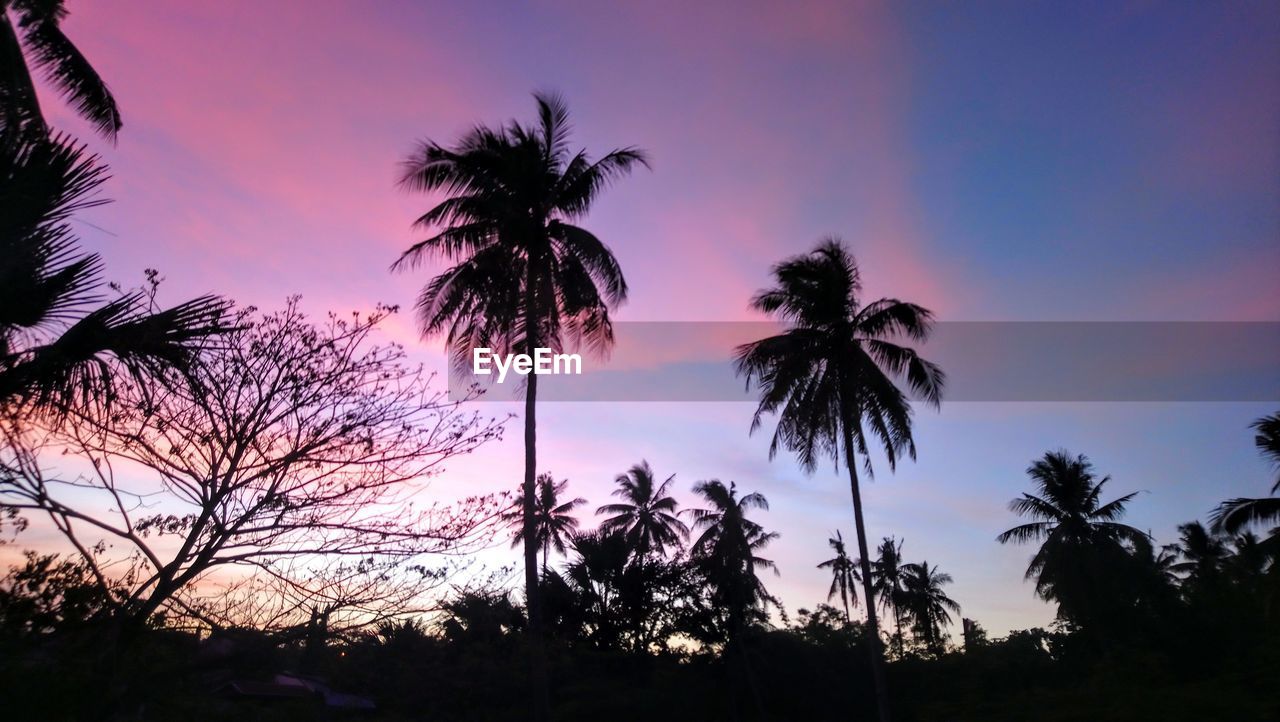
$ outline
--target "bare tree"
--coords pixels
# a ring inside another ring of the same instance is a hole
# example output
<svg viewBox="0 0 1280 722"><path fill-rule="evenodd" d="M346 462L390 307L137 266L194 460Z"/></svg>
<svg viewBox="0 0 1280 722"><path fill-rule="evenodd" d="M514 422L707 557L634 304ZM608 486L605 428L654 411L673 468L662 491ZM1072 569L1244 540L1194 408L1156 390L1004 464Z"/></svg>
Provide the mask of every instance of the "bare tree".
<svg viewBox="0 0 1280 722"><path fill-rule="evenodd" d="M502 503L492 496L471 496L452 506L422 502L415 495L449 458L468 453L501 434L502 421L470 413L433 388L431 375L407 363L401 346L374 344L369 337L391 308L311 323L292 300L282 312L263 315L250 308L240 311L231 331L203 351L199 363L181 383L122 383L111 406L77 408L62 419L4 417L0 509L48 519L106 589L128 579L127 593L110 611L125 626L142 624L160 611L217 621L199 590L248 575L286 590L280 619L307 607L372 608L390 580L429 554L465 554L485 542ZM83 468L58 478L44 472L55 450Z"/></svg>

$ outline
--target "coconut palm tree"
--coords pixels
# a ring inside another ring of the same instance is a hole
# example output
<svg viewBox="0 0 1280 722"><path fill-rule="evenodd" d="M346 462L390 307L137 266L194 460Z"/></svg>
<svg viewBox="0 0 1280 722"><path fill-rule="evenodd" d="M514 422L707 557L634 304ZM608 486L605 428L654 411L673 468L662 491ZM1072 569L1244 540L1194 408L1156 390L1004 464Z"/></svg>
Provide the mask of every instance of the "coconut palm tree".
<svg viewBox="0 0 1280 722"><path fill-rule="evenodd" d="M579 520L572 514L575 509L587 503L582 497L561 502L561 498L567 487L567 479L556 483L550 474L540 474L537 479L537 497L534 504L534 531L536 543L542 551L542 574L547 575L550 549L564 555L567 548L566 543L578 532ZM503 516L514 531L512 543L513 548L523 547L525 529L523 503L518 503Z"/></svg>
<svg viewBox="0 0 1280 722"><path fill-rule="evenodd" d="M834 557L817 565L818 568L830 570L832 575L832 583L829 589L827 601L831 601L838 593L843 606L847 622L851 622L850 600L852 596L852 606L857 606L858 602L855 581L861 581L855 562L848 556L841 532L837 530L834 537L828 539L829 546L837 553Z"/></svg>
<svg viewBox="0 0 1280 722"><path fill-rule="evenodd" d="M773 562L756 554L779 536L775 532L765 532L759 524L747 518L747 513L753 509L768 510L768 502L762 494L754 493L738 496L734 482L727 486L715 479L696 483L692 490L708 503L710 507L689 510L695 530L701 531L693 545L693 552L703 562L714 590L713 598L728 614L727 635L731 642L741 634L753 610L758 610L772 600L756 572L760 569L778 570Z"/></svg>
<svg viewBox="0 0 1280 722"><path fill-rule="evenodd" d="M692 547L693 559L710 585L710 600L715 608L724 612L724 617L716 621L725 643L724 658L740 661L743 679L750 691L759 716L764 717L763 703L743 640L744 633L751 622L763 619L765 605L775 601L759 578L757 569L771 569L777 574L776 564L762 557L757 554L780 535L767 531L746 516L751 509L768 510L768 502L762 494L754 493L738 496L734 482L727 486L715 479L696 483L692 490L710 504L709 508L693 509L688 512L694 520L693 529L701 531Z"/></svg>
<svg viewBox="0 0 1280 722"><path fill-rule="evenodd" d="M897 340L903 338L922 343L931 332L932 312L914 304L888 298L862 303L859 268L837 238L829 238L810 253L785 260L773 268L776 285L755 295L751 306L788 324L784 332L737 348L736 371L758 387L762 398L752 420L752 431L759 428L766 414L778 415L770 450L771 458L781 446L796 453L802 466L811 472L824 457L843 461L849 477L867 617L866 630L881 721L890 719L858 474L858 458L862 457L868 477L872 471L869 454L873 445L881 447L892 471L901 456L915 457L912 433L912 405L901 385L935 408L940 403L944 380L943 371Z"/></svg>
<svg viewBox="0 0 1280 722"><path fill-rule="evenodd" d="M1254 524L1271 524L1280 523L1280 497L1274 496L1280 489L1280 472L1271 490L1273 496L1264 498L1236 498L1225 501L1211 514L1211 524L1214 531L1233 535ZM1280 471L1280 412L1256 420L1250 427L1257 430L1255 444L1260 452Z"/></svg>
<svg viewBox="0 0 1280 722"><path fill-rule="evenodd" d="M895 623L895 630L892 642L899 657L903 652L903 638L901 628L900 600L904 590L904 580L902 568L902 550L904 542L893 537L885 537L877 548L877 556L871 563L873 579L872 583L873 591L879 598L881 608L891 613Z"/></svg>
<svg viewBox="0 0 1280 722"><path fill-rule="evenodd" d="M960 613L960 606L945 594L942 587L954 581L949 574L939 572L937 566L930 567L928 561L903 565L903 588L899 598L903 611L910 623L914 635L932 654L939 655L945 651L944 645L945 639L943 628L952 622L950 612Z"/></svg>
<svg viewBox="0 0 1280 722"><path fill-rule="evenodd" d="M1212 583L1218 576L1230 553L1226 539L1210 531L1199 522L1195 521L1178 526L1180 540L1177 546L1179 555L1182 560L1170 566L1173 572L1185 575L1187 584L1198 586Z"/></svg>
<svg viewBox="0 0 1280 722"><path fill-rule="evenodd" d="M624 501L600 506L595 513L612 515L600 524L600 530L608 533L617 532L622 533L641 558L651 552L664 555L668 547L676 545L689 534L688 528L678 517L678 502L666 492L676 476L673 474L660 484L656 483L654 473L647 461L632 466L627 472L616 477L615 482L619 487L612 494Z"/></svg>
<svg viewBox="0 0 1280 722"><path fill-rule="evenodd" d="M108 173L95 155L61 137L49 137L39 134L9 134L0 140L0 406L33 404L59 410L110 399L112 379L118 375L139 379L157 377L169 369L184 369L193 361L201 340L221 331L227 303L208 295L163 311L155 308L150 290L124 293L110 300L103 300L102 261L96 254L80 254L69 223L75 213L105 202L95 196Z"/></svg>
<svg viewBox="0 0 1280 722"><path fill-rule="evenodd" d="M558 95L535 93L539 121L533 126L512 121L497 129L478 125L451 148L426 140L405 163L401 186L413 191L444 192L446 197L417 219L415 226L429 234L403 253L392 269L408 269L435 258L454 264L427 284L416 307L424 336L444 335L456 365L464 369L473 348L488 347L499 353L533 353L536 348L562 349L566 344L580 344L604 354L614 341L609 311L625 300L628 286L611 249L579 224L605 188L647 160L635 147L614 150L595 160L584 151L571 152L568 109ZM525 535L525 583L529 616L535 716L544 720L549 714L538 589L535 535L528 529ZM526 525L532 525L536 461L536 422L537 374L525 376L524 444L525 448L524 490Z"/></svg>
<svg viewBox="0 0 1280 722"><path fill-rule="evenodd" d="M1025 493L1008 504L1012 512L1035 520L1007 530L996 538L1001 543L1042 542L1026 570L1026 579L1036 579L1036 591L1043 599L1057 601L1061 618L1083 625L1099 620L1103 613L1102 580L1123 564L1125 542L1132 542L1144 536L1139 530L1119 522L1136 491L1106 503L1101 502L1101 494L1110 477L1096 478L1092 464L1084 455L1073 456L1064 449L1047 453L1029 466L1027 474L1035 484L1038 494Z"/></svg>
<svg viewBox="0 0 1280 722"><path fill-rule="evenodd" d="M115 100L103 80L71 41L63 34L60 25L68 13L62 0L0 0L0 135L32 132L36 135L47 135L47 124L39 104L31 69L35 68L70 101L76 111L106 137L113 139L121 126L121 118Z"/></svg>
<svg viewBox="0 0 1280 722"><path fill-rule="evenodd" d="M1181 548L1178 544L1166 544L1157 549L1151 540L1150 532L1145 536L1132 538L1128 544L1131 556L1137 564L1138 571L1153 586L1168 589L1174 588L1180 581L1176 569Z"/></svg>

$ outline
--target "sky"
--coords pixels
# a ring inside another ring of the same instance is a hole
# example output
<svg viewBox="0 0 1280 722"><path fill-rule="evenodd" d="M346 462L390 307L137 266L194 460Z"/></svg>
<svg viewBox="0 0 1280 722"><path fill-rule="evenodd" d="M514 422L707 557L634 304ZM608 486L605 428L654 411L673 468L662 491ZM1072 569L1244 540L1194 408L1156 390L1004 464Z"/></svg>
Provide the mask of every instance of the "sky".
<svg viewBox="0 0 1280 722"><path fill-rule="evenodd" d="M438 342L421 342L409 308L434 268L392 275L387 266L418 237L409 225L433 200L397 189L398 163L425 137L448 144L474 124L533 118L532 90L558 90L570 103L578 144L597 154L628 144L646 149L654 166L610 188L584 223L615 251L632 290L618 321L748 321L750 295L768 283L770 265L837 234L859 258L868 297L894 296L926 305L943 321L1280 321L1280 5L1134 2L1050 3L672 2L378 3L76 0L64 28L109 83L121 106L125 124L115 147L95 136L48 93L44 104L54 124L81 137L111 165L110 205L85 213L79 228L85 247L103 254L112 278L131 284L150 266L164 275L163 298L175 301L211 291L268 309L297 293L313 314L401 304L385 333L435 368L445 366ZM1253 448L1250 421L1277 408L1273 403L949 403L917 415L918 461L879 471L864 493L870 538L903 537L908 559L926 559L954 576L950 595L992 633L1049 623L1054 613L1021 578L1031 549L999 546L994 537L1017 521L1004 505L1029 486L1023 471L1034 458L1059 447L1089 455L1115 494L1139 490L1128 521L1166 541L1225 497L1266 493L1272 474ZM663 476L675 473L682 500L695 480L718 478L767 495L772 507L759 520L782 535L769 551L782 573L767 583L792 611L824 600L826 539L837 529L853 537L847 480L830 467L808 476L785 453L770 461L766 433L748 436L752 406L741 403L554 403L539 409L539 464L596 506L607 502L612 477L644 458ZM511 488L522 473L520 434L513 424L504 441L453 467L429 492L444 497ZM513 553L495 549L492 563L515 562Z"/></svg>

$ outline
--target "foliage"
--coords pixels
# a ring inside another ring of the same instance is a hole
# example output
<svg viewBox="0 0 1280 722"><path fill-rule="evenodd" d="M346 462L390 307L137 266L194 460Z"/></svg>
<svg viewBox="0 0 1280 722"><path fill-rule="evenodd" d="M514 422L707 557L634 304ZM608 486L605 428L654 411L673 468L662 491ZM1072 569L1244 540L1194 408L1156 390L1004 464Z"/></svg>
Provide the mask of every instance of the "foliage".
<svg viewBox="0 0 1280 722"><path fill-rule="evenodd" d="M113 379L124 377L137 386L163 377L170 371L188 372L205 340L222 331L227 303L208 295L163 311L153 302L159 275L149 270L147 289L125 293L105 303L102 297L102 261L96 254L80 254L69 223L77 213L105 202L95 195L108 175L96 156L65 138L0 133L0 413L9 416L38 409L65 409L81 405L102 405L114 397Z"/></svg>
<svg viewBox="0 0 1280 722"><path fill-rule="evenodd" d="M1116 611L1114 603L1121 596L1118 591L1103 585L1120 582L1105 573L1107 569L1122 565L1126 556L1125 543L1142 543L1143 533L1118 521L1136 493L1131 493L1105 503L1101 502L1101 493L1111 477L1096 478L1092 465L1084 455L1073 456L1064 449L1047 453L1028 467L1027 474L1035 484L1038 495L1025 493L1009 503L1010 511L1035 520L1004 531L996 539L1001 543L1042 542L1026 570L1026 578L1036 582L1036 591L1042 598L1058 602L1060 619L1081 626L1102 623Z"/></svg>
<svg viewBox="0 0 1280 722"><path fill-rule="evenodd" d="M547 571L549 551L554 548L560 555L566 552L566 542L578 528L578 519L572 515L573 510L585 504L585 499L576 498L565 501L560 500L567 487L567 479L556 483L550 474L542 474L537 479L536 495L533 503L534 515L533 520L534 538L543 555L543 574ZM523 544L525 528L524 513L525 505L522 499L502 514L502 519L512 530L512 548L518 548ZM521 498L521 490L517 490L517 499Z"/></svg>
<svg viewBox="0 0 1280 722"><path fill-rule="evenodd" d="M39 104L31 67L41 70L45 79L65 96L78 113L109 139L114 139L121 126L121 117L114 98L105 83L77 48L63 33L60 26L68 13L63 0L4 0L0 5L0 63L4 70L0 75L0 134L44 136L47 132L47 124Z"/></svg>
<svg viewBox="0 0 1280 722"><path fill-rule="evenodd" d="M108 408L78 407L64 421L6 426L9 448L23 450L26 472L0 481L0 504L47 517L102 585L130 579L126 596L115 605L113 616L136 626L162 610L214 627L250 623L271 628L303 624L317 612L334 624L340 612L352 623L376 620L389 610L399 610L440 580L445 570L421 566L420 555L460 555L483 543L498 509L493 497L469 498L458 507L416 507L411 496L453 456L469 453L500 434L501 424L462 410L463 401L447 401L420 369L406 365L399 347L373 345L369 338L389 310L313 324L292 303L282 312L261 315L246 308L219 345L204 348L190 383L153 384L134 380L120 385L117 402ZM35 460L61 449L89 462L74 477L48 476ZM217 571L239 569L231 582Z"/></svg>
<svg viewBox="0 0 1280 722"><path fill-rule="evenodd" d="M677 501L667 493L675 477L674 473L659 485L648 462L643 460L623 474L616 476L615 483L619 486L612 494L624 501L599 507L595 513L613 515L601 522L600 529L606 532L618 531L625 534L630 545L643 555L651 552L661 555L688 537L689 529L677 516Z"/></svg>

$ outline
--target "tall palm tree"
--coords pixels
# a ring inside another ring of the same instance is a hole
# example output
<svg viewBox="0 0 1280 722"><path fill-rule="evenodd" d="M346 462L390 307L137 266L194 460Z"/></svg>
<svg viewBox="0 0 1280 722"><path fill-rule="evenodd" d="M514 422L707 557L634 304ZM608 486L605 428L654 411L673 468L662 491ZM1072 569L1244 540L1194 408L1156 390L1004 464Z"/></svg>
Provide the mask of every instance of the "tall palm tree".
<svg viewBox="0 0 1280 722"><path fill-rule="evenodd" d="M866 631L881 721L890 718L857 467L861 455L867 474L871 476L870 447L878 445L886 455L891 471L901 456L915 457L911 404L900 382L931 406L939 406L945 377L939 368L896 340L903 337L921 343L931 334L932 313L925 308L894 299L881 299L862 304L859 268L837 238L829 238L810 253L789 259L773 267L776 286L756 294L752 307L788 324L785 332L738 347L736 371L758 385L762 397L750 428L758 429L767 413L779 417L770 448L771 457L783 446L796 453L802 466L811 472L823 456L844 461L849 477L868 620Z"/></svg>
<svg viewBox="0 0 1280 722"><path fill-rule="evenodd" d="M47 135L47 125L40 107L31 71L32 67L42 71L46 79L64 95L81 115L106 137L113 139L121 127L121 119L115 100L103 80L71 41L63 34L60 25L68 13L62 0L0 0L0 134L14 134L29 131L37 135Z"/></svg>
<svg viewBox="0 0 1280 722"><path fill-rule="evenodd" d="M829 546L834 550L836 555L832 558L821 563L817 567L823 569L830 569L832 576L832 583L829 589L827 601L831 601L838 593L846 615L846 622L851 622L850 600L852 596L852 606L856 607L858 603L855 581L860 581L860 576L855 561L848 556L841 532L837 530L834 537L828 539Z"/></svg>
<svg viewBox="0 0 1280 722"><path fill-rule="evenodd" d="M895 623L893 642L898 656L902 654L903 641L901 627L900 601L904 590L904 580L902 562L902 550L904 542L893 537L885 537L877 548L877 556L870 562L873 577L872 586L874 592L879 598L881 608L891 613Z"/></svg>
<svg viewBox="0 0 1280 722"><path fill-rule="evenodd" d="M678 502L666 492L676 476L673 474L660 484L656 483L654 473L647 461L632 466L626 473L618 475L615 480L618 487L612 494L624 501L600 506L595 513L612 515L600 524L601 532L621 532L641 558L652 551L663 555L668 546L674 546L689 535L688 527L677 517Z"/></svg>
<svg viewBox="0 0 1280 722"><path fill-rule="evenodd" d="M1047 453L1030 465L1026 472L1036 486L1038 494L1025 493L1009 503L1010 511L1035 520L1006 530L996 538L1001 543L1042 542L1026 570L1026 579L1036 579L1036 591L1043 599L1058 601L1060 617L1082 625L1097 621L1102 613L1099 588L1104 577L1114 571L1114 566L1126 554L1123 545L1145 536L1139 530L1119 522L1136 491L1106 503L1100 501L1103 488L1111 477L1096 478L1092 465L1084 455L1073 456L1064 450Z"/></svg>
<svg viewBox="0 0 1280 722"><path fill-rule="evenodd" d="M1216 531L1234 535L1252 524L1274 524L1280 522L1280 497L1274 496L1280 489L1280 472L1271 490L1273 496L1255 499L1245 498L1236 498L1225 501L1211 515L1212 528ZM1260 452L1280 471L1280 412L1256 420L1250 427L1256 429L1255 444Z"/></svg>
<svg viewBox="0 0 1280 722"><path fill-rule="evenodd" d="M575 498L564 502L560 500L567 487L567 479L556 483L550 474L542 474L537 477L537 497L534 504L534 531L536 543L542 551L542 574L546 576L550 549L564 555L567 543L578 530L579 520L572 514L575 509L587 503L584 498ZM512 547L517 548L523 546L525 529L523 503L519 503L503 516L514 529Z"/></svg>
<svg viewBox="0 0 1280 722"><path fill-rule="evenodd" d="M910 621L914 636L933 654L942 654L944 650L943 627L953 622L949 612L960 613L960 605L947 596L942 587L954 581L949 574L939 572L936 565L932 567L925 561L903 565L903 588L899 598L904 612Z"/></svg>
<svg viewBox="0 0 1280 722"><path fill-rule="evenodd" d="M103 301L102 260L95 254L80 254L69 221L76 212L105 202L95 196L108 174L98 157L63 138L32 134L6 135L0 142L0 406L34 404L58 410L109 399L112 379L119 373L132 378L155 377L172 368L183 369L193 361L201 340L225 329L221 322L228 304L212 296L201 297L167 310L155 310L149 291L128 293Z"/></svg>
<svg viewBox="0 0 1280 722"><path fill-rule="evenodd" d="M569 147L570 126L566 104L556 95L535 94L539 119L532 127L512 121L497 129L478 125L451 148L426 140L405 163L401 186L414 191L443 192L448 196L418 218L415 225L430 234L404 252L392 269L412 268L429 259L441 259L454 264L428 283L416 305L425 337L443 334L458 366L463 368L473 348L488 347L499 353L533 353L536 348L562 349L566 342L583 344L599 354L608 350L613 340L609 311L625 300L628 286L610 249L592 233L578 225L603 190L638 165L647 165L645 154L634 148L615 149L596 160ZM525 579L532 653L535 716L544 720L549 714L534 533L528 527L525 536ZM536 422L537 374L525 376L524 487L526 526L532 526L536 460Z"/></svg>
<svg viewBox="0 0 1280 722"><path fill-rule="evenodd" d="M778 537L777 533L764 531L760 525L746 516L751 509L768 510L768 502L759 492L738 496L734 482L727 486L715 479L696 483L692 490L708 503L709 507L689 510L694 528L701 531L693 545L693 551L708 565L717 603L728 613L728 634L731 642L743 631L751 611L760 608L771 599L757 573L759 569L777 570L773 561L760 557L757 553Z"/></svg>

